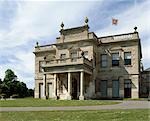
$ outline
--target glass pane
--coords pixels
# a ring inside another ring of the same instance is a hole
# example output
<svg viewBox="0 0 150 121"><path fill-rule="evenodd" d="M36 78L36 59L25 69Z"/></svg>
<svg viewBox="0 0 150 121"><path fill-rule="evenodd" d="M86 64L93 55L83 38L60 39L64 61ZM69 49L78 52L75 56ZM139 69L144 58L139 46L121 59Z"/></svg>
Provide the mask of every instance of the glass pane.
<svg viewBox="0 0 150 121"><path fill-rule="evenodd" d="M127 59L131 59L131 52L125 52L124 55L125 57L123 58Z"/></svg>
<svg viewBox="0 0 150 121"><path fill-rule="evenodd" d="M125 59L124 62L125 65L131 65L131 59Z"/></svg>
<svg viewBox="0 0 150 121"><path fill-rule="evenodd" d="M124 87L127 88L131 88L131 84L132 84L130 79L128 79L124 81Z"/></svg>
<svg viewBox="0 0 150 121"><path fill-rule="evenodd" d="M108 55L104 54L102 55L101 56L102 61L103 60L107 60L107 56Z"/></svg>
<svg viewBox="0 0 150 121"><path fill-rule="evenodd" d="M119 60L112 60L112 66L119 66Z"/></svg>
<svg viewBox="0 0 150 121"><path fill-rule="evenodd" d="M107 61L102 61L102 67L107 67Z"/></svg>
<svg viewBox="0 0 150 121"><path fill-rule="evenodd" d="M113 53L112 56L112 60L119 60L119 53Z"/></svg>

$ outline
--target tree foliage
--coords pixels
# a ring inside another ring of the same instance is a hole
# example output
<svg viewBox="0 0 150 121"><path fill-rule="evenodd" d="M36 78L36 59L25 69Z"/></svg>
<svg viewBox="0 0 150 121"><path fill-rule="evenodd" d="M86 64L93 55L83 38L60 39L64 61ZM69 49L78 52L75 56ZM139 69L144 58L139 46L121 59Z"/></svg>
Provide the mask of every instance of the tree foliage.
<svg viewBox="0 0 150 121"><path fill-rule="evenodd" d="M11 69L7 69L5 72L4 82L11 82L15 79L16 75L14 73Z"/></svg>
<svg viewBox="0 0 150 121"><path fill-rule="evenodd" d="M33 90L31 89L29 90L24 82L22 82L18 81L16 77L17 77L14 72L10 69L7 69L5 72L5 76L3 82L0 78L0 95L6 95L6 97L15 96L13 95L20 97L34 96L31 94L33 94Z"/></svg>

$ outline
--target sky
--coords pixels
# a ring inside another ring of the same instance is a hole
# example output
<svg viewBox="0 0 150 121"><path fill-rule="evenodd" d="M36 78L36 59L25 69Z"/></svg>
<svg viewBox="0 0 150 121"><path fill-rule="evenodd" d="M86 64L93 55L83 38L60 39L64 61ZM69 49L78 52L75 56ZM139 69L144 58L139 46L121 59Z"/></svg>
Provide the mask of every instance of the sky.
<svg viewBox="0 0 150 121"><path fill-rule="evenodd" d="M51 44L55 43L56 37L60 36L59 35L60 25L62 21L64 24L64 28L68 28L80 26L84 25L84 20L87 15L89 20L88 24L91 32L95 32L97 36L101 37L102 36L134 32L134 27L137 26L139 34L141 40L142 50L142 54L143 56L142 61L145 69L150 67L150 4L150 0L95 0L81 0L71 1L67 0L63 1L55 0L56 1L50 0L0 0L0 78L3 79L7 69L12 69L15 73L20 81L26 82L28 88L34 88L34 56L33 52L37 41L39 42L39 45ZM116 26L112 24L112 18L118 18L118 23Z"/></svg>

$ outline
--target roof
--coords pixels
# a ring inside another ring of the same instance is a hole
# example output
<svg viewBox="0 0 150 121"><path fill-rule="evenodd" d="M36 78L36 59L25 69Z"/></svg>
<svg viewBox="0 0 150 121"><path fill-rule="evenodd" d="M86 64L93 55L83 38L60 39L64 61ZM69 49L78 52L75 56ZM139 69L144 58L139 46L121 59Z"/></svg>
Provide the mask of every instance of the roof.
<svg viewBox="0 0 150 121"><path fill-rule="evenodd" d="M66 35L71 33L72 35L75 31L75 33L79 33L85 30L88 30L89 28L89 26L88 25L84 25L84 26L75 27L73 28L61 29L60 32L61 34Z"/></svg>

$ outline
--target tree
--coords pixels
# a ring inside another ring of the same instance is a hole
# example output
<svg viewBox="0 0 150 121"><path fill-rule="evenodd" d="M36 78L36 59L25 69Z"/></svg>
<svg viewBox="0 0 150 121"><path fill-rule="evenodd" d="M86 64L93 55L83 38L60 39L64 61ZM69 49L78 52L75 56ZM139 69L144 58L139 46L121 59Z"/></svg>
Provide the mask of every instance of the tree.
<svg viewBox="0 0 150 121"><path fill-rule="evenodd" d="M12 70L11 69L7 69L5 72L4 82L9 82L10 81L11 82L12 80L13 82L16 76Z"/></svg>
<svg viewBox="0 0 150 121"><path fill-rule="evenodd" d="M0 77L0 84L2 84L2 79Z"/></svg>
<svg viewBox="0 0 150 121"><path fill-rule="evenodd" d="M17 83L17 87L19 94L18 92L19 96L20 97L26 97L28 94L28 89L25 83L21 82L19 82Z"/></svg>
<svg viewBox="0 0 150 121"><path fill-rule="evenodd" d="M11 69L7 69L5 72L5 76L3 81L1 82L0 83L0 94L5 94L7 98L8 97L9 97L13 95L18 95L18 97L24 97L28 96L28 89L25 83L19 81L18 82L15 74Z"/></svg>
<svg viewBox="0 0 150 121"><path fill-rule="evenodd" d="M28 97L33 97L34 95L34 90L32 89L28 89Z"/></svg>
<svg viewBox="0 0 150 121"><path fill-rule="evenodd" d="M6 83L2 83L1 85L0 83L0 94L5 94L7 96L9 93L9 88Z"/></svg>

